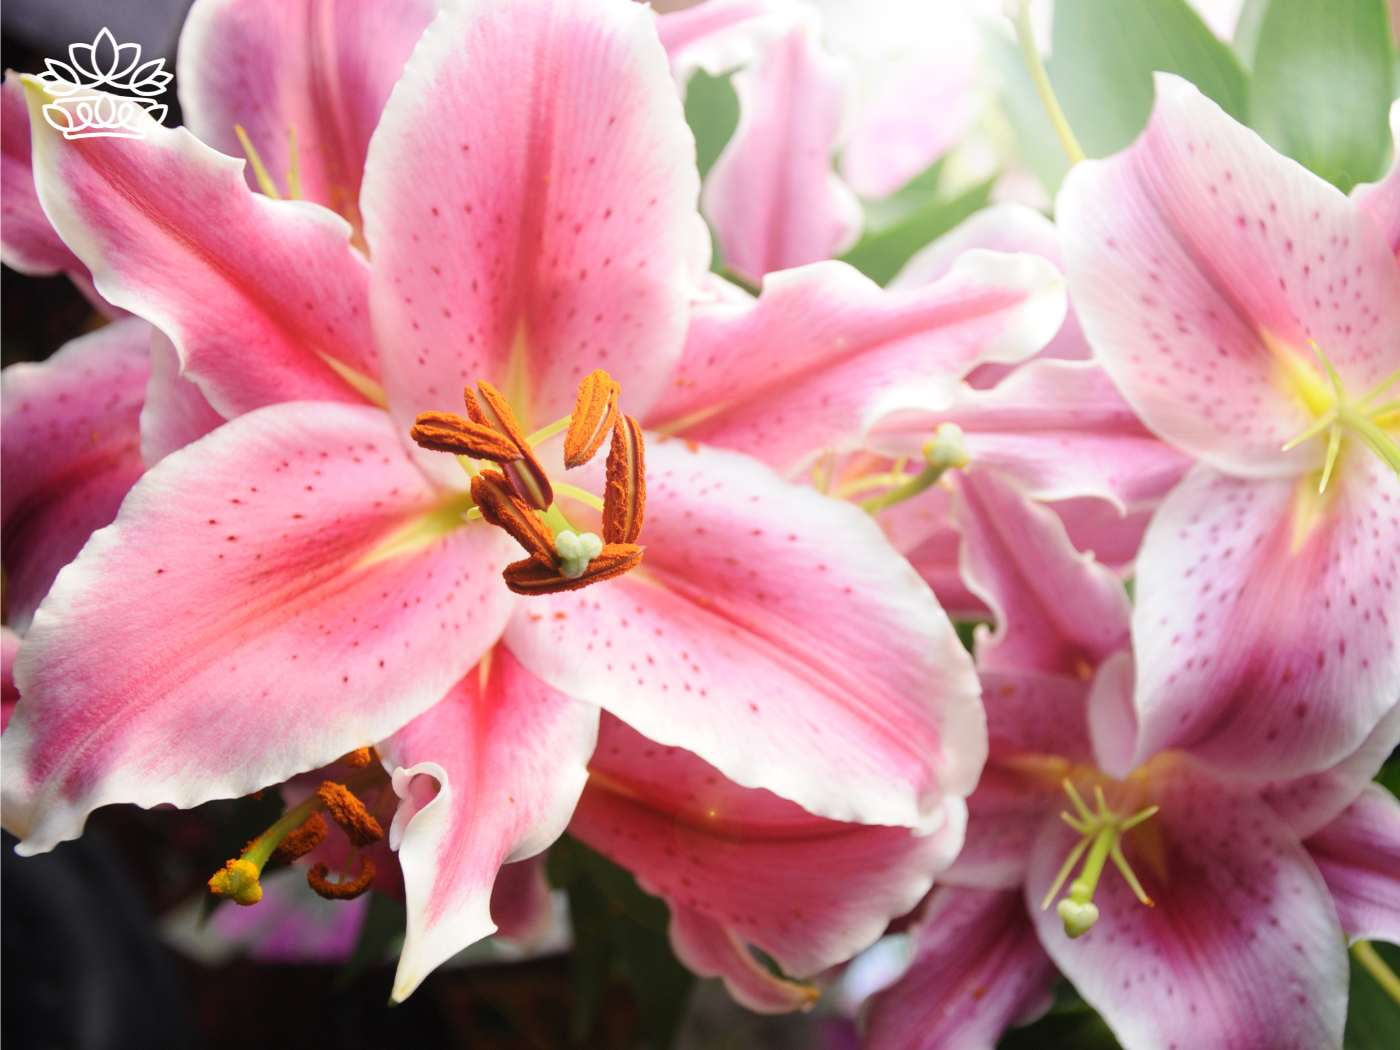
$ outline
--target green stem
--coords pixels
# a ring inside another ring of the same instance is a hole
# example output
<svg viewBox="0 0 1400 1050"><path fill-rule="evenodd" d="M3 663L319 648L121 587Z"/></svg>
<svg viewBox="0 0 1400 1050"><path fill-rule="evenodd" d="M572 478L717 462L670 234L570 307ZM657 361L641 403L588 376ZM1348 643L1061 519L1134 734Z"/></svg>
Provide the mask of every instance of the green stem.
<svg viewBox="0 0 1400 1050"><path fill-rule="evenodd" d="M1400 1004L1400 979L1379 954L1370 942L1362 940L1355 943L1350 950L1355 960L1363 967L1395 1003Z"/></svg>
<svg viewBox="0 0 1400 1050"><path fill-rule="evenodd" d="M599 512L603 512L604 506L603 501L591 492L568 483L554 482L553 487L557 495L562 495L575 500Z"/></svg>
<svg viewBox="0 0 1400 1050"><path fill-rule="evenodd" d="M1073 132L1055 93L1035 42L1029 14L1030 0L1021 0L1015 22L1016 33L1021 52L1036 91L1064 151L1073 166L1086 158Z"/></svg>
<svg viewBox="0 0 1400 1050"><path fill-rule="evenodd" d="M530 434L526 440L528 445L533 448L544 441L567 429L571 423L572 415L566 416Z"/></svg>

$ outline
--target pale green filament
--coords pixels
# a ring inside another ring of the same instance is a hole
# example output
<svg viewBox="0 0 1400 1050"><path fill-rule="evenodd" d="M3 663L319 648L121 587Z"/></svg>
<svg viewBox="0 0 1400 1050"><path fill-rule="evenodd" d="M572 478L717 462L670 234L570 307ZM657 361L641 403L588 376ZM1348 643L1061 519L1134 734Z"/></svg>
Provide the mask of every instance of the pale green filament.
<svg viewBox="0 0 1400 1050"><path fill-rule="evenodd" d="M865 488L893 484L889 490L861 502L860 506L872 515L924 492L937 482L947 470L965 467L969 460L961 429L953 423L942 423L934 436L923 445L925 466L915 475L904 475L902 459L897 465L897 471L888 474L859 479L842 492L842 496L849 496Z"/></svg>
<svg viewBox="0 0 1400 1050"><path fill-rule="evenodd" d="M1400 979L1368 941L1362 940L1352 945L1351 952L1356 961L1364 968L1393 1001L1400 1005Z"/></svg>
<svg viewBox="0 0 1400 1050"><path fill-rule="evenodd" d="M1081 858L1087 854L1078 876L1070 885L1068 893L1056 906L1066 933L1071 939L1082 935L1094 925L1100 915L1093 897L1107 862L1111 861L1139 901L1149 907L1153 905L1122 851L1122 839L1125 834L1157 813L1160 807L1151 805L1125 818L1121 817L1108 806L1101 786L1095 785L1096 810L1089 808L1068 777L1061 783L1075 810L1075 815L1063 811L1060 818L1082 836L1061 867L1041 904L1042 909L1048 908Z"/></svg>
<svg viewBox="0 0 1400 1050"><path fill-rule="evenodd" d="M1400 369L1390 374L1353 402L1348 400L1340 377L1332 364L1315 341L1310 340L1309 344L1325 373L1330 389L1331 403L1315 421L1283 446L1284 452L1325 433L1327 441L1323 467L1318 486L1319 494L1325 493L1333 475L1347 431L1353 433L1400 476L1400 443L1387 429L1400 421L1392 419L1400 402L1390 402L1376 406L1369 404L1400 379Z"/></svg>

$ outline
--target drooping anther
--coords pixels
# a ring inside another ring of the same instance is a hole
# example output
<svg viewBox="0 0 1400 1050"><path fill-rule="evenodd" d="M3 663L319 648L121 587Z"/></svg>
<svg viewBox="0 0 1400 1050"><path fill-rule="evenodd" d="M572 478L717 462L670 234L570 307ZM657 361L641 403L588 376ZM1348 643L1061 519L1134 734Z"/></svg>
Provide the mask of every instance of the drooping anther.
<svg viewBox="0 0 1400 1050"><path fill-rule="evenodd" d="M320 845L328 835L328 826L320 813L312 813L301 825L286 835L278 845L273 855L277 859L288 862L293 861L309 853Z"/></svg>
<svg viewBox="0 0 1400 1050"><path fill-rule="evenodd" d="M512 444L517 453L515 458L501 461L502 469L519 496L528 504L538 510L547 510L555 498L548 476L536 457L506 398L488 382L480 381L478 385L479 401L468 388L464 390L464 399L469 414L475 421L488 425Z"/></svg>
<svg viewBox="0 0 1400 1050"><path fill-rule="evenodd" d="M516 493L503 474L493 471L484 471L471 482L471 494L485 521L504 530L539 563L552 568L555 564L554 537L537 515Z"/></svg>
<svg viewBox="0 0 1400 1050"><path fill-rule="evenodd" d="M348 900L358 897L368 890L373 882L376 872L375 865L369 857L361 855L359 871L354 878L331 881L329 877L329 869L325 863L317 863L307 872L307 881L310 888L323 898L331 900Z"/></svg>
<svg viewBox="0 0 1400 1050"><path fill-rule="evenodd" d="M564 441L564 461L566 468L572 469L590 460L596 453L612 429L617 418L620 387L606 371L599 369L590 373L580 382L575 406Z"/></svg>
<svg viewBox="0 0 1400 1050"><path fill-rule="evenodd" d="M604 494L603 537L608 544L634 544L640 534L644 518L646 496L644 443L640 426L632 416L622 415L615 422L606 467L606 486Z"/></svg>
<svg viewBox="0 0 1400 1050"><path fill-rule="evenodd" d="M328 780L321 783L317 791L317 797L335 822L339 825L353 844L359 847L364 847L384 837L381 825L368 811L364 805L345 785Z"/></svg>
<svg viewBox="0 0 1400 1050"><path fill-rule="evenodd" d="M373 749L369 747L362 747L343 755L339 762L353 768L365 768L369 766L374 756Z"/></svg>
<svg viewBox="0 0 1400 1050"><path fill-rule="evenodd" d="M495 462L504 462L518 457L519 453L514 444L487 424L445 412L429 411L418 414L409 434L417 444L425 449L463 455Z"/></svg>
<svg viewBox="0 0 1400 1050"><path fill-rule="evenodd" d="M642 561L643 548L634 544L610 543L604 545L598 554L589 561L585 569L577 577L565 577L558 567L543 565L534 559L526 559L512 563L504 571L503 576L510 590L521 595L538 595L573 590L623 574L638 565Z"/></svg>

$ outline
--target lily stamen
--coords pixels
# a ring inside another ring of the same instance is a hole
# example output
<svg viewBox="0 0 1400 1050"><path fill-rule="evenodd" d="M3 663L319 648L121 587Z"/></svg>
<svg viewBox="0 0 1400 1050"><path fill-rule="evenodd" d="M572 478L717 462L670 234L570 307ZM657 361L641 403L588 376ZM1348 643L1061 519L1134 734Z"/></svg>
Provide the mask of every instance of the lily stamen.
<svg viewBox="0 0 1400 1050"><path fill-rule="evenodd" d="M1067 895L1058 902L1057 909L1067 936L1075 938L1085 933L1097 922L1100 913L1093 897L1106 864L1111 861L1140 903L1149 907L1154 906L1128 862L1122 848L1123 835L1158 813L1160 806L1151 805L1127 817L1120 817L1108 804L1101 786L1094 785L1096 809L1090 809L1067 777L1061 784L1075 809L1075 814L1061 812L1061 819L1081 836L1060 868L1041 904L1042 909L1048 908L1082 857L1084 862L1079 875L1070 885Z"/></svg>

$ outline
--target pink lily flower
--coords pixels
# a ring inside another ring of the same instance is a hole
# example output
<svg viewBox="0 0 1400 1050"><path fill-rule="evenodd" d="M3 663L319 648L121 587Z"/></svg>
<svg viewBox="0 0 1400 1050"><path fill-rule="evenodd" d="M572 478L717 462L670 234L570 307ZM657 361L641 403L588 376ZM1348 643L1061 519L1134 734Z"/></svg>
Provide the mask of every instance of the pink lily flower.
<svg viewBox="0 0 1400 1050"><path fill-rule="evenodd" d="M740 787L698 756L675 747L659 747L612 717L604 717L585 789L570 825L570 833L634 873L643 889L666 899L671 915L670 940L679 959L700 975L721 977L737 1001L759 1012L777 1013L810 1007L820 992L813 980L873 942L892 920L909 912L928 891L936 873L948 867L962 843L965 809L962 800L948 799L945 821L932 835L911 835L908 829L842 823L818 817L765 790ZM787 977L776 976L751 953L755 945L779 963Z"/></svg>
<svg viewBox="0 0 1400 1050"><path fill-rule="evenodd" d="M1400 881L1386 859L1400 855L1400 802L1366 784L1400 738L1400 717L1389 715L1360 751L1324 774L1264 783L1220 780L1186 752L1163 752L1134 767L1127 597L1115 575L1074 549L1055 515L994 474L974 470L956 478L966 579L995 613L996 629L979 633L976 656L988 712L992 756L970 804L967 843L915 927L912 967L898 983L873 998L865 1021L870 1050L994 1046L1003 1031L1044 1009L1057 967L1103 1017L1127 1050L1189 1046L1340 1047L1348 976L1344 938L1400 935Z"/></svg>
<svg viewBox="0 0 1400 1050"><path fill-rule="evenodd" d="M1134 629L1139 762L1166 748L1187 748L1224 774L1254 777L1320 771L1355 750L1400 699L1400 588L1400 417L1393 384L1400 376L1400 273L1392 249L1357 203L1274 151L1181 79L1159 74L1156 105L1149 127L1132 147L1111 159L1077 165L1061 192L1058 213L1074 304L1099 361L1147 427L1198 462L1156 513L1139 557ZM1373 191L1372 214L1400 189L1393 179Z"/></svg>
<svg viewBox="0 0 1400 1050"><path fill-rule="evenodd" d="M682 353L690 299L706 255L690 142L648 14L630 3L487 0L440 16L424 35L383 112L368 152L359 206L370 261L352 245L353 226L316 204L251 194L239 165L182 131L149 127L144 140L60 141L36 124L35 177L43 205L107 298L159 326L181 372L229 423L161 458L56 582L36 615L15 669L23 700L4 738L4 818L33 853L78 834L90 809L113 802L186 805L247 793L377 743L402 801L391 827L409 901L409 929L394 994L401 999L440 961L494 928L487 903L500 865L539 852L563 829L583 787L601 705L658 744L684 746L742 787L765 788L822 818L940 832L982 765L985 732L972 668L932 595L862 512L795 485L737 452L650 442L643 568L574 592L515 599L497 577L510 553L501 532L468 517L467 478L447 456L404 446L411 421L453 403L466 382L495 379L510 396L489 435L499 451L512 407L524 430L570 412L580 380L601 364L616 378L625 407L647 417ZM944 331L971 361L978 337L1012 329L1029 353L1058 323L1059 287L1037 280L959 299L953 285L901 302L906 330L835 357L845 366L925 351ZM555 477L551 483L570 521L595 525L594 495ZM553 451L542 435L503 466L540 486L531 444ZM562 538L549 560L548 590L568 587ZM825 388L810 374L803 394L814 404L846 380L835 367ZM862 300L842 307L851 325L889 308ZM550 85L536 97L517 90L521 82Z"/></svg>

